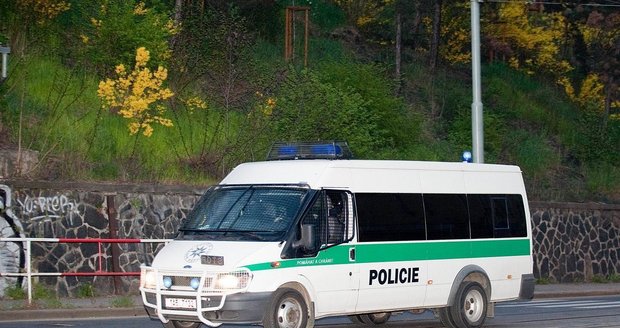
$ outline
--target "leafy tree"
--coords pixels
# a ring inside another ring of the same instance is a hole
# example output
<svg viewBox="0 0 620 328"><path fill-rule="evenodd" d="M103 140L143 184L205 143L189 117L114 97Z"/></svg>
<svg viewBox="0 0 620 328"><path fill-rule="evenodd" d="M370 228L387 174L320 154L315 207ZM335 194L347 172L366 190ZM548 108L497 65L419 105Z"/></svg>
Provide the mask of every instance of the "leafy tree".
<svg viewBox="0 0 620 328"><path fill-rule="evenodd" d="M604 125L606 125L607 118L612 114L612 108L619 112L612 117L620 119L620 13L616 12L605 13L596 10L591 12L586 23L587 33L585 33L592 57L589 63L593 70L599 76L603 89L600 93L603 99L603 103L601 107L604 113Z"/></svg>
<svg viewBox="0 0 620 328"><path fill-rule="evenodd" d="M29 44L28 38L32 37L35 31L44 31L52 21L58 16L69 9L71 6L68 0L13 0L0 2L0 40L2 35L7 39L13 53L22 56Z"/></svg>
<svg viewBox="0 0 620 328"><path fill-rule="evenodd" d="M560 58L560 46L563 40L565 26L564 17L559 13L541 13L529 10L529 4L517 3L500 4L492 22L484 24L483 31L488 47L490 60L499 59L507 62L516 69L522 70L529 74L539 73L557 77L562 76L573 69L568 62Z"/></svg>
<svg viewBox="0 0 620 328"><path fill-rule="evenodd" d="M73 56L81 56L81 63L87 67L91 67L101 74L111 73L112 68L119 63L130 64L134 57L135 49L142 47L149 49L153 61L158 64L163 64L170 59L171 53L169 46L170 38L178 32L178 28L165 11L161 11L158 7L147 7L144 1L130 0L106 0L99 2L80 2L76 4L69 23L72 27L67 37L76 44ZM76 39L82 42L75 42Z"/></svg>
<svg viewBox="0 0 620 328"><path fill-rule="evenodd" d="M444 60L451 64L461 64L471 62L470 29L469 16L462 13L468 12L468 5L461 3L443 7L443 14L444 18L441 23L440 28L441 33L439 37L442 41L444 46L438 49L439 53ZM433 24L433 19L427 18L424 23L430 28ZM435 42L439 45L439 41Z"/></svg>

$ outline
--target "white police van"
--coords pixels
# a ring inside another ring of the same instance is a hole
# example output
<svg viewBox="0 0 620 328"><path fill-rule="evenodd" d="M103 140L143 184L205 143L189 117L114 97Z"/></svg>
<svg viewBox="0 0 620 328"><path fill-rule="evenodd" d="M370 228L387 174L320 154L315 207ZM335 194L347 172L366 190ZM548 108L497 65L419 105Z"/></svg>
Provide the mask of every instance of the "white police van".
<svg viewBox="0 0 620 328"><path fill-rule="evenodd" d="M147 312L168 327L197 327L203 324L214 327L224 323L261 324L267 327L297 328L312 327L316 318L346 315L354 322L374 325L386 322L392 312L431 309L446 327L481 327L487 316L492 316L495 302L532 298L534 290L531 231L527 198L520 169L515 166L435 162L352 160L346 143L333 142L321 144L278 144L272 150L268 161L240 164L218 185L209 189L192 210L177 237L159 252L151 265L141 267L141 294Z"/></svg>

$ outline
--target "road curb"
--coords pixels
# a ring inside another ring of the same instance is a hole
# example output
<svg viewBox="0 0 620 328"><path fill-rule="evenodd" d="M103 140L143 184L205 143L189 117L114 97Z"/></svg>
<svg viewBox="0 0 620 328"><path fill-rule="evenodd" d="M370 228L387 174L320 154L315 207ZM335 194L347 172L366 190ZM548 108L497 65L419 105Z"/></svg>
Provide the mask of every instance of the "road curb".
<svg viewBox="0 0 620 328"><path fill-rule="evenodd" d="M534 295L534 299L556 298L565 297L574 297L597 296L607 296L620 295L620 290L615 290L611 290L583 291L548 291L536 293Z"/></svg>
<svg viewBox="0 0 620 328"><path fill-rule="evenodd" d="M3 319L0 319L0 322L7 321L32 321L33 319L42 320L71 319L99 318L106 317L148 317L143 307L133 307L131 308L79 308L41 309L30 309L8 310L0 310L0 314Z"/></svg>

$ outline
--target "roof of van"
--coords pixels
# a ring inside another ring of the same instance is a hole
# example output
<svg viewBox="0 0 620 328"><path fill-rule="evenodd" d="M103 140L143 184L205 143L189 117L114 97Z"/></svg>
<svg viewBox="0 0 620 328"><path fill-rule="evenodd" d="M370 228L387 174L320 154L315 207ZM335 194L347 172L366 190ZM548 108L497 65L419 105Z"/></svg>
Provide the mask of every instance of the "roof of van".
<svg viewBox="0 0 620 328"><path fill-rule="evenodd" d="M334 187L334 188L391 190L395 188L404 188L418 191L418 185L455 184L457 189L462 189L459 185L465 185L467 179L471 180L470 184L480 184L484 180L494 180L483 182L487 184L499 183L506 183L513 179L523 189L520 167L511 165L483 164L452 162L409 161L380 160L283 160L245 163L238 166L227 176L221 181L221 185L250 184L303 184L315 189ZM498 180L509 179L503 182Z"/></svg>

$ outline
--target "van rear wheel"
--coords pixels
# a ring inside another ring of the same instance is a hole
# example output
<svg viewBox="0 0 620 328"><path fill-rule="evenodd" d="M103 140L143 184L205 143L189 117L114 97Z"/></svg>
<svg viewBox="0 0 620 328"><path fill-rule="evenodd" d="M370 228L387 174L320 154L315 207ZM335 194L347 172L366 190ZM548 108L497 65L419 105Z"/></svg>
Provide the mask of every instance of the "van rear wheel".
<svg viewBox="0 0 620 328"><path fill-rule="evenodd" d="M485 291L479 283L471 281L462 282L461 284L455 298L455 303L450 308L451 316L458 328L477 328L482 326L485 320L488 307L488 300Z"/></svg>
<svg viewBox="0 0 620 328"><path fill-rule="evenodd" d="M445 308L440 308L436 309L436 314L439 318L444 327L449 328L459 328L454 321L450 312L450 308L448 307L443 307Z"/></svg>
<svg viewBox="0 0 620 328"><path fill-rule="evenodd" d="M465 281L460 284L455 297L454 303L450 306L436 309L435 313L445 327L450 328L478 328L482 326L486 318L488 307L488 300L485 292L483 288L479 283L471 281Z"/></svg>

